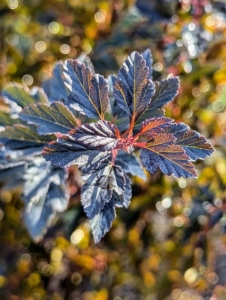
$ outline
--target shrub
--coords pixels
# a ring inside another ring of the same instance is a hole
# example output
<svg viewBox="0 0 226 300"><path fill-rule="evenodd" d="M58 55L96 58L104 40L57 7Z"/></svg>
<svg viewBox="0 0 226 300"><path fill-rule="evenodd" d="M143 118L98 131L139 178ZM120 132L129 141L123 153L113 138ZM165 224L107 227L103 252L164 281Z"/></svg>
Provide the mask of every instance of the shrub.
<svg viewBox="0 0 226 300"><path fill-rule="evenodd" d="M3 94L11 110L5 117L9 125L1 134L1 139L5 147L2 151L2 168L11 181L10 175L19 167L23 169L16 178L23 181L23 197L25 204L24 220L32 237L36 240L40 239L56 213L66 210L70 196L67 184L68 168L77 164L84 182L81 192L81 203L90 222L95 242L98 242L109 229L116 215L115 207L128 207L132 196L130 175L145 178L143 167L152 174L160 170L165 174L177 177L197 177L196 172L192 162L210 155L214 150L206 139L183 123L175 123L173 119L164 116L163 106L174 99L178 92L179 86L179 77L170 77L159 82L152 81L152 57L150 51L147 50L141 54L134 52L126 59L117 76L112 75L106 80L103 76L94 73L91 63L86 61L68 60L55 66L53 78L45 83L43 88L34 88L30 91L17 84L11 84L4 89Z"/></svg>

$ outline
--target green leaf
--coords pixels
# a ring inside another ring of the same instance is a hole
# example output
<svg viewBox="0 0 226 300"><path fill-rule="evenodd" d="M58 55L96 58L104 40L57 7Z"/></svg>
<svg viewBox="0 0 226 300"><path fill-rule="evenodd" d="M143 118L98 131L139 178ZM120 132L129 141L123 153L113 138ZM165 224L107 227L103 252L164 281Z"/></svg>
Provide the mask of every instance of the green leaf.
<svg viewBox="0 0 226 300"><path fill-rule="evenodd" d="M18 118L12 118L10 113L4 112L5 111L0 111L0 126L4 126L9 125L17 124L21 122Z"/></svg>
<svg viewBox="0 0 226 300"><path fill-rule="evenodd" d="M0 141L2 141L5 145L7 147L13 150L22 150L26 152L32 154L30 153L40 152L45 144L55 139L55 136L43 136L39 135L36 131L36 127L34 126L27 127L27 126L19 124L17 124L13 126L7 126L5 130L0 133Z"/></svg>
<svg viewBox="0 0 226 300"><path fill-rule="evenodd" d="M63 103L58 101L59 102L54 102L50 105L44 104L33 104L28 107L24 108L24 109L20 114L20 118L28 122L29 123L34 124L38 126L38 134L50 134L58 132L65 134L72 129L78 126L77 119L73 114Z"/></svg>
<svg viewBox="0 0 226 300"><path fill-rule="evenodd" d="M30 90L26 87L20 84L16 83L11 83L4 88L2 92L3 97L5 97L14 102L18 105L22 107L22 108L29 105L33 103L41 102L42 103L48 103L47 97L44 92L41 88L34 88Z"/></svg>

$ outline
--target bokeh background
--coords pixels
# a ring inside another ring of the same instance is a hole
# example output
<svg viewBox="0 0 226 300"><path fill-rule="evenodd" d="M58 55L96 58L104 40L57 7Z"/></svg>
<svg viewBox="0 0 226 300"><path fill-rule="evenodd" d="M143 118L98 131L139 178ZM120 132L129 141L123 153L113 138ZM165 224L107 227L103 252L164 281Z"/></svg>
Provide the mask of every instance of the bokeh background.
<svg viewBox="0 0 226 300"><path fill-rule="evenodd" d="M77 172L73 172L70 178L71 200L67 211L58 215L42 241L35 244L29 236L22 220L23 205L20 188L5 183L1 176L0 205L0 299L19 300L201 300L226 300L226 137L226 2L222 0L108 0L28 0L1 0L0 8L0 91L8 82L15 81L29 87L40 86L51 76L55 61L78 57L82 53L88 54L97 72L106 76L117 71L124 59L134 50L141 51L151 48L154 59L154 79L158 80L172 73L179 76L181 80L180 92L176 99L166 107L166 115L188 124L212 142L217 150L207 160L196 163L199 179L176 179L158 174L148 177L148 182L133 177L133 198L129 209L120 209L109 233L96 246L93 242L89 225L80 203L80 193L81 181ZM0 116L2 119L6 108L0 100Z"/></svg>

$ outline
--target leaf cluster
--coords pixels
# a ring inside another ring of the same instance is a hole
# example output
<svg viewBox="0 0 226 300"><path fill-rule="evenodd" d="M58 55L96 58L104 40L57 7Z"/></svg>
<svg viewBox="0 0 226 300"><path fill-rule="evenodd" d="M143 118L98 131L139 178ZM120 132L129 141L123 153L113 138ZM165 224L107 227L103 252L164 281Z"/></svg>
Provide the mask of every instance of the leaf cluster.
<svg viewBox="0 0 226 300"><path fill-rule="evenodd" d="M47 82L43 87L47 93L39 89L32 92L27 92L19 85L11 85L5 88L4 94L9 103L13 103L23 109L18 114L20 124L9 125L1 134L1 140L6 148L19 152L21 156L41 158L41 154L48 163L42 161L34 165L34 161L28 166L24 194L27 214L25 220L31 234L36 237L35 226L41 228L48 225L52 215L57 211L61 211L67 207L68 197L65 172L69 167L77 165L84 182L81 192L81 202L89 219L95 242L98 242L109 229L116 215L115 207L128 207L132 197L130 175L136 175L145 178L144 168L153 175L159 170L165 174L185 178L197 176L193 163L198 159L203 159L214 151L206 139L183 123L176 123L173 119L165 117L163 106L173 100L179 92L179 77L170 77L155 83L152 79L152 58L150 50L146 50L141 54L134 52L126 59L119 71L117 76L112 75L107 79L100 75L95 73L93 67L76 60L71 60L56 65L53 79Z"/></svg>

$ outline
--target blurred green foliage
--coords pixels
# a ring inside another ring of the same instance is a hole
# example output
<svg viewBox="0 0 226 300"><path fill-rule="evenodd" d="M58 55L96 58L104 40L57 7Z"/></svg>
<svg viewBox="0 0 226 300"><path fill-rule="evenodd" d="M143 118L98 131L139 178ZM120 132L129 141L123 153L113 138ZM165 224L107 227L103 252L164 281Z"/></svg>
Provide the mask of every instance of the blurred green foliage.
<svg viewBox="0 0 226 300"><path fill-rule="evenodd" d="M0 3L0 88L10 81L22 82L26 86L41 85L44 80L50 78L54 63L60 59L75 58L83 52L88 53L93 61L96 71L105 75L117 71L119 65L132 50L142 51L147 47L151 47L154 58L154 78L158 79L170 73L180 76L181 82L180 94L173 103L168 105L166 111L168 116L181 120L200 132L215 145L216 151L211 157L196 164L200 177L196 180L175 179L157 174L148 177L147 183L137 178L133 179L133 200L128 210L120 210L111 230L99 244L94 245L87 220L82 210L79 199L80 184L78 171L72 169L70 179L71 193L70 207L54 223L41 243L34 245L22 223L20 191L2 186L0 197L0 299L19 300L63 300L111 300L221 300L226 299L226 240L225 235L226 227L226 163L225 154L226 110L226 3L222 0L180 0L132 1L113 0L109 1L75 0L29 0L7 0ZM1 112L7 111L7 107L1 101L0 106Z"/></svg>

